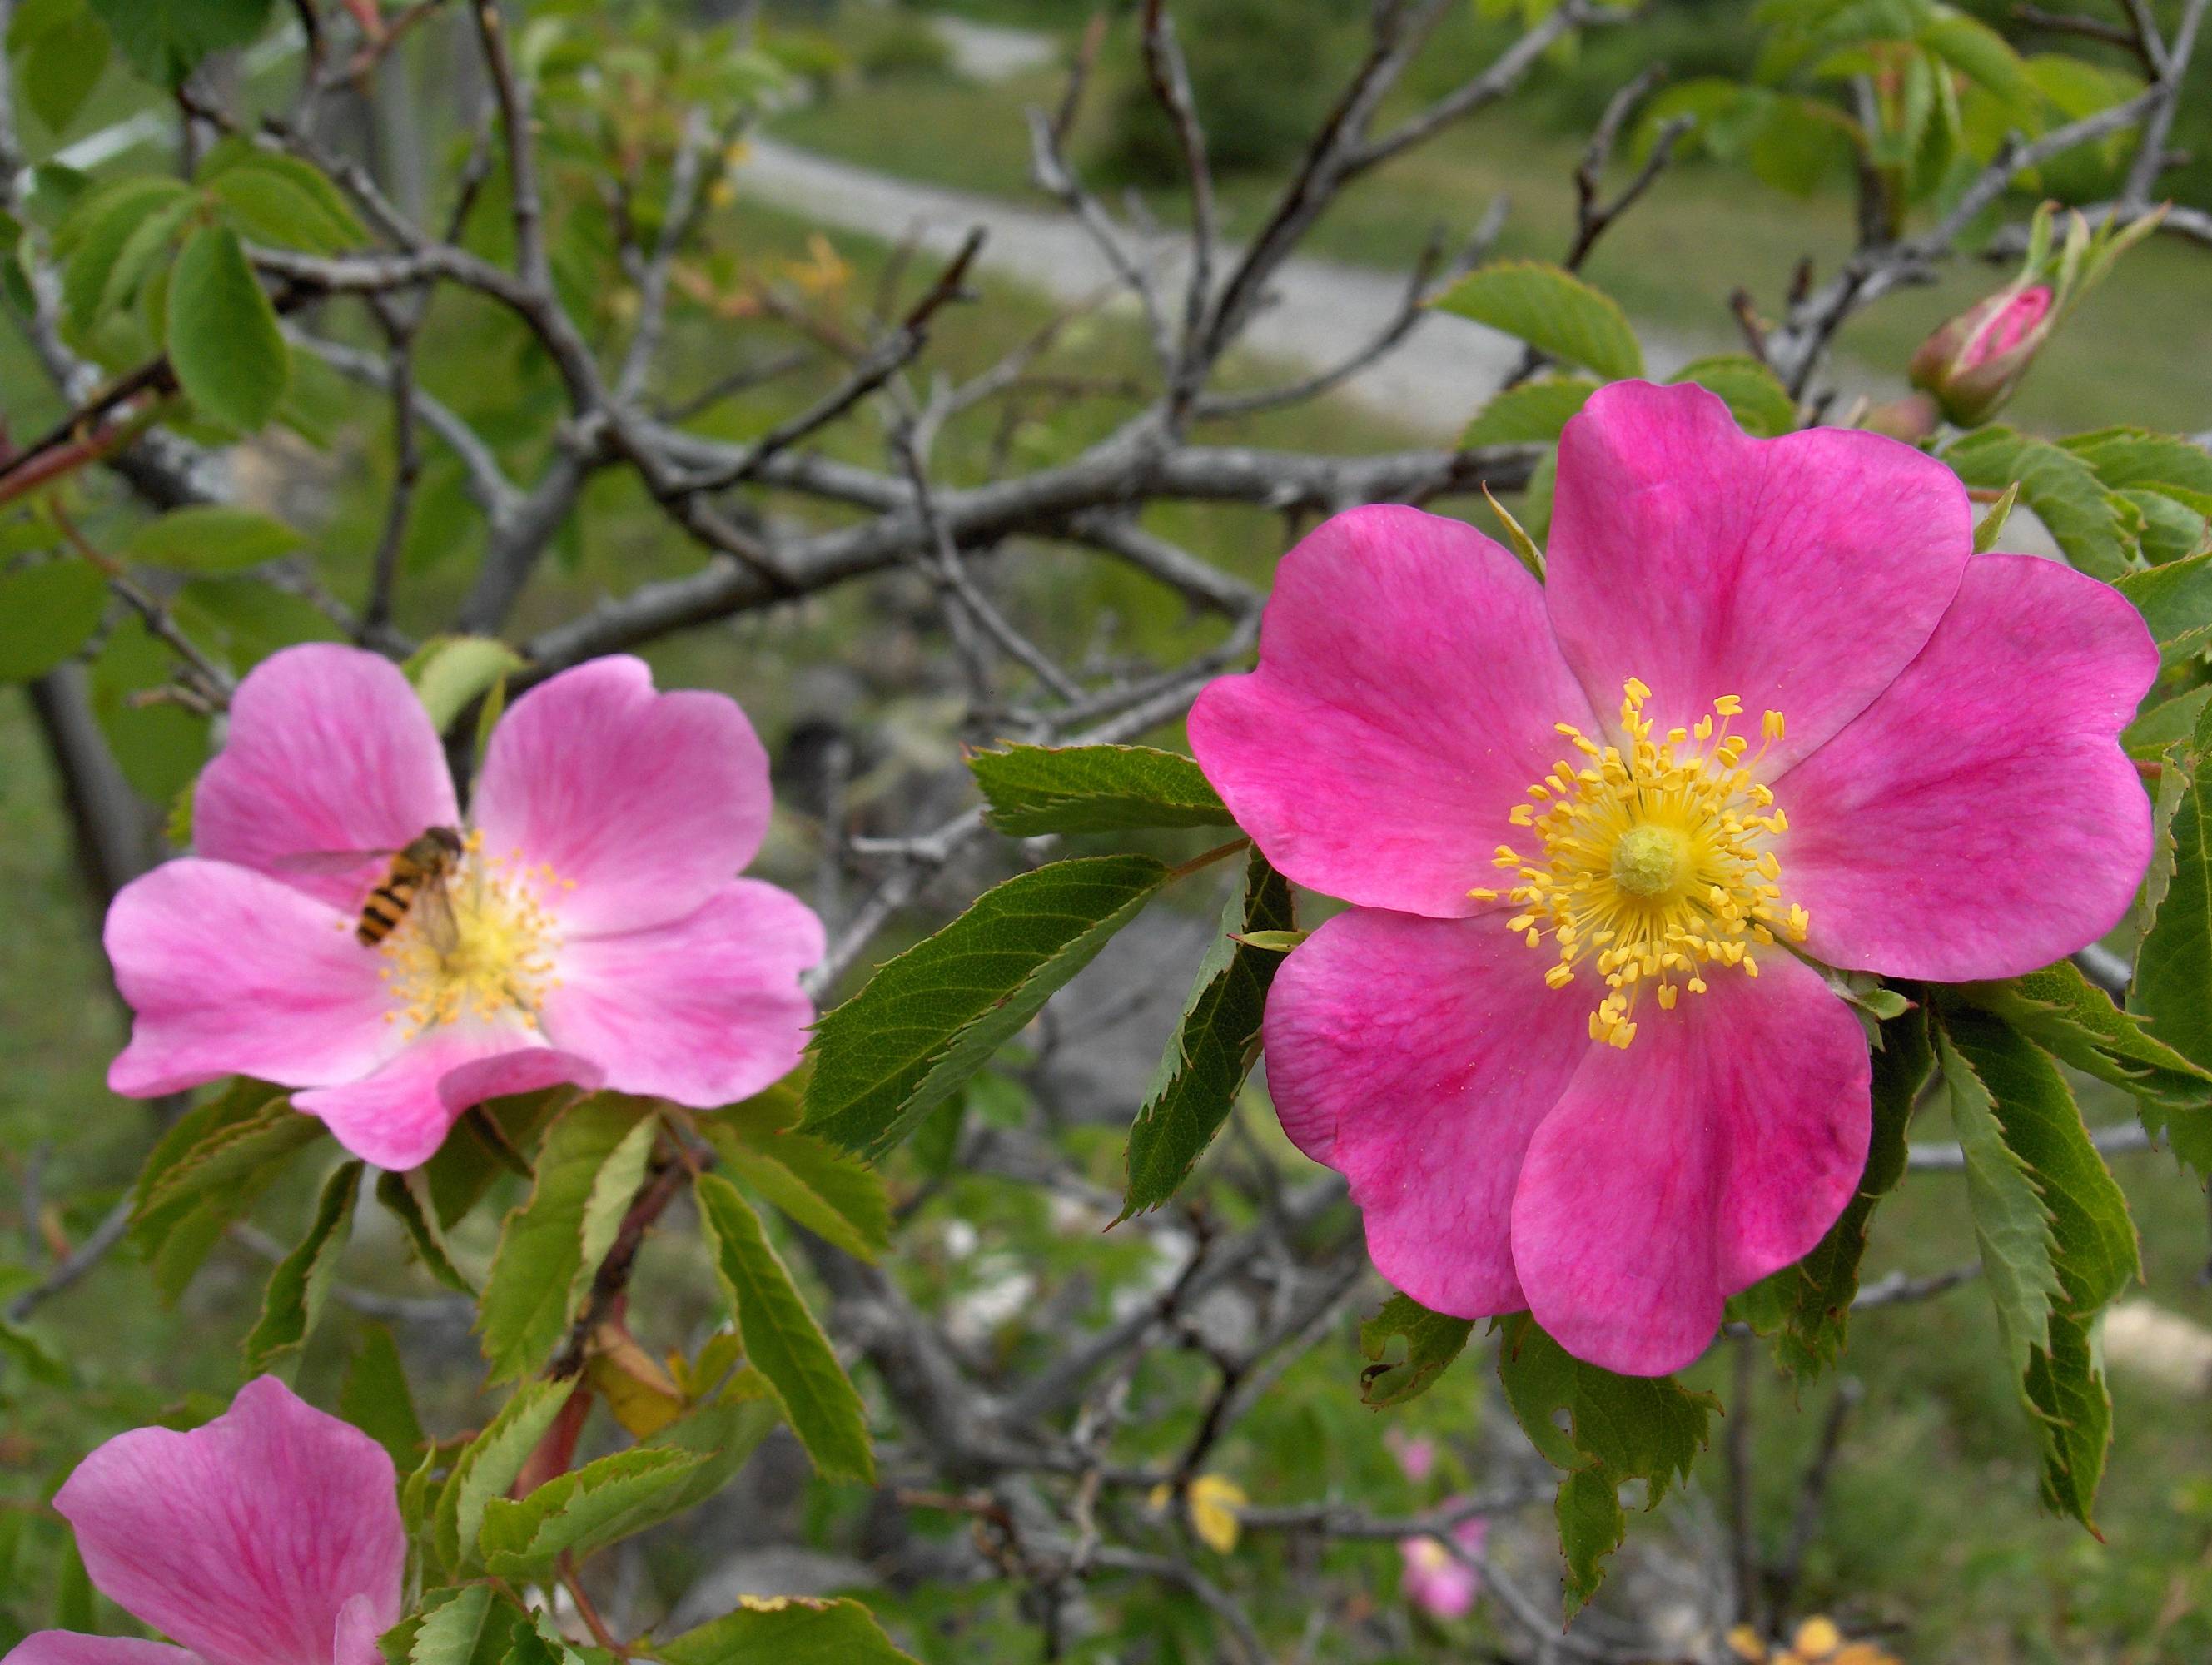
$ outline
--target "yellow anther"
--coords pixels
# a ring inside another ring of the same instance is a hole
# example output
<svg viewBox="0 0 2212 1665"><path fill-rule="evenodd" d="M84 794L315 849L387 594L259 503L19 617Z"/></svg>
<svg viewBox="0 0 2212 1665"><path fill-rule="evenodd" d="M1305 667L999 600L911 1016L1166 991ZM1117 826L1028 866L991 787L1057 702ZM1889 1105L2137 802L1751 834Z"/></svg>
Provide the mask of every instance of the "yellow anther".
<svg viewBox="0 0 2212 1665"><path fill-rule="evenodd" d="M1486 902L1498 900L1500 893L1493 889L1478 887L1470 890L1466 893L1470 899Z"/></svg>
<svg viewBox="0 0 2212 1665"><path fill-rule="evenodd" d="M1514 824L1534 829L1543 845L1531 858L1501 844L1495 865L1514 869L1520 882L1508 893L1517 909L1505 924L1533 948L1549 939L1558 958L1542 974L1549 988L1565 988L1587 959L1604 986L1587 1023L1591 1041L1626 1048L1638 1031L1633 1008L1649 987L1663 1012L1676 1009L1681 991L1707 992L1703 971L1715 964L1759 970L1750 948L1803 940L1810 921L1802 906L1782 904L1779 859L1767 843L1788 825L1758 775L1765 750L1784 732L1780 712L1763 713L1760 750L1715 722L1741 714L1741 698L1725 695L1691 729L1672 728L1655 744L1656 726L1642 714L1652 690L1638 678L1624 683L1618 744L1602 745L1565 721L1554 726L1589 763L1577 772L1558 763L1509 813ZM1497 900L1497 891L1474 890L1475 900Z"/></svg>

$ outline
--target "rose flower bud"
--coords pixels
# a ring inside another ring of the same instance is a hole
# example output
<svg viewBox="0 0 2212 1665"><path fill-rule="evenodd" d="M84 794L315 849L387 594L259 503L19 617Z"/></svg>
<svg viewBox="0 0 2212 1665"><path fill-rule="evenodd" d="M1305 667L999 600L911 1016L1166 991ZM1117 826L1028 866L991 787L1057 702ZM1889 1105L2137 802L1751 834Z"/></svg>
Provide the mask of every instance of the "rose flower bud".
<svg viewBox="0 0 2212 1665"><path fill-rule="evenodd" d="M1913 385L1935 397L1948 418L1966 428L1987 421L2010 397L2053 327L2054 292L2048 285L2034 284L2023 289L2015 286L1986 299L1948 322L1927 339L1911 362L1910 376Z"/></svg>

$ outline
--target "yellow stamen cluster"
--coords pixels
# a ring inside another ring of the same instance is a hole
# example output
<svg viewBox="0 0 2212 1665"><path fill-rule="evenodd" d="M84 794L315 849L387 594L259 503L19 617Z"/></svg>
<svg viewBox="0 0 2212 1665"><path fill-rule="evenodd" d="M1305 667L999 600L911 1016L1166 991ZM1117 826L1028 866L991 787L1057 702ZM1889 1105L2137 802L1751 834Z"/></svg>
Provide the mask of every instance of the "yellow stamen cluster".
<svg viewBox="0 0 2212 1665"><path fill-rule="evenodd" d="M1651 987L1662 1010L1674 1008L1681 988L1703 994L1708 966L1741 966L1747 976L1759 975L1753 947L1804 940L1809 921L1804 908L1782 905L1778 862L1769 843L1789 826L1771 791L1754 778L1767 746L1784 735L1783 714L1765 711L1759 752L1729 726L1743 709L1737 696L1724 696L1692 726L1659 732L1642 712L1651 690L1631 678L1619 714L1627 748L1599 743L1564 721L1555 726L1581 757L1559 762L1510 816L1542 841L1537 857L1500 844L1493 864L1520 879L1504 896L1521 908L1507 922L1534 949L1549 934L1559 956L1544 978L1553 989L1566 987L1588 957L1608 990L1589 1018L1591 1039L1626 1048L1638 1030L1632 1015L1644 987ZM1475 889L1476 900L1498 900L1498 890Z"/></svg>
<svg viewBox="0 0 2212 1665"><path fill-rule="evenodd" d="M391 988L398 1004L386 1021L404 1023L410 1041L428 1029L471 1018L490 1020L512 1013L532 1029L538 1026L538 1009L547 992L559 986L553 957L559 943L559 921L541 899L550 891L574 888L547 864L527 865L519 848L506 855L484 855L481 833L471 831L456 870L440 885L427 886L416 896L402 923L379 947L386 962L378 974Z"/></svg>

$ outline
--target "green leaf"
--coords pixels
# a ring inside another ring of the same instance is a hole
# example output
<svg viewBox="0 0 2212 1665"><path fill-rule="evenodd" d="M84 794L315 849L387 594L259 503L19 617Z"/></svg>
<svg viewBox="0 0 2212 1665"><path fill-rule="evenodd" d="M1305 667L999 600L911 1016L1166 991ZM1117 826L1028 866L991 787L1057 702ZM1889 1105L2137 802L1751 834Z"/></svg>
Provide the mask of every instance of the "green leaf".
<svg viewBox="0 0 2212 1665"><path fill-rule="evenodd" d="M428 640L408 658L402 667L438 731L441 733L453 724L471 704L527 664L523 656L495 638L443 635Z"/></svg>
<svg viewBox="0 0 2212 1665"><path fill-rule="evenodd" d="M2001 35L1966 13L1944 9L1918 31L1917 42L1976 84L1984 88L2024 122L2032 119L2040 106L2040 95L2022 60Z"/></svg>
<svg viewBox="0 0 2212 1665"><path fill-rule="evenodd" d="M131 1239L150 1264L157 1289L166 1301L176 1300L228 1224L246 1213L295 1155L325 1133L321 1121L291 1109L287 1090L241 1079L222 1095L181 1116L150 1152L135 1186Z"/></svg>
<svg viewBox="0 0 2212 1665"><path fill-rule="evenodd" d="M1720 396L1728 404L1738 424L1749 433L1770 438L1793 431L1799 425L1796 402L1770 368L1745 354L1705 356L1690 362L1668 379L1672 384L1695 383Z"/></svg>
<svg viewBox="0 0 2212 1665"><path fill-rule="evenodd" d="M45 674L78 652L98 626L105 610L108 586L103 576L88 564L71 559L58 559L0 573L0 681L27 681Z"/></svg>
<svg viewBox="0 0 2212 1665"><path fill-rule="evenodd" d="M726 1170L800 1225L859 1259L873 1263L888 1248L892 1212L882 1180L875 1172L822 1140L793 1129L800 1105L797 1091L774 1090L722 1111L697 1118L696 1126L713 1145Z"/></svg>
<svg viewBox="0 0 2212 1665"><path fill-rule="evenodd" d="M2212 550L2142 570L2124 573L2113 584L2141 612L2160 650L2162 662L2169 665L2195 656L2212 642Z"/></svg>
<svg viewBox="0 0 2212 1665"><path fill-rule="evenodd" d="M2075 568L2111 581L2129 570L2127 542L2114 499L2084 460L2063 448L1999 426L1969 434L1954 443L1942 455L1967 485L1999 490L2017 482L2021 495Z"/></svg>
<svg viewBox="0 0 2212 1665"><path fill-rule="evenodd" d="M1632 328L1617 302L1559 267L1532 260L1498 261L1482 267L1459 282L1435 303L1444 310L1489 325L1522 340L1554 360L1589 368L1603 381L1642 376L1644 359Z"/></svg>
<svg viewBox="0 0 2212 1665"><path fill-rule="evenodd" d="M2116 489L2134 486L2174 486L2201 494L2212 494L2212 453L2186 439L2134 428L2113 428L2073 436L2060 442L2063 447L2087 464L2104 484Z"/></svg>
<svg viewBox="0 0 2212 1665"><path fill-rule="evenodd" d="M289 379L289 353L269 299L247 263L236 233L226 226L209 226L194 232L176 263L167 290L167 348L179 385L200 412L243 434L256 431L276 414Z"/></svg>
<svg viewBox="0 0 2212 1665"><path fill-rule="evenodd" d="M826 1480L872 1482L874 1470L863 1406L751 1207L727 1180L706 1173L694 1182L700 1214L714 1249L717 1271L732 1306L747 1358L766 1379L819 1474Z"/></svg>
<svg viewBox="0 0 2212 1665"><path fill-rule="evenodd" d="M295 551L305 544L305 535L274 518L252 510L204 504L174 510L138 527L123 546L123 555L131 561L199 576L235 574Z"/></svg>
<svg viewBox="0 0 2212 1665"><path fill-rule="evenodd" d="M529 1626L529 1618L489 1585L482 1583L431 1592L425 1596L419 1616L404 1621L382 1639L389 1665L502 1665L508 1658L517 1630Z"/></svg>
<svg viewBox="0 0 2212 1665"><path fill-rule="evenodd" d="M190 194L179 181L158 176L136 175L101 186L77 203L57 233L55 244L56 257L65 259L62 295L64 312L72 329L81 334L90 330L98 319L112 270L140 225Z"/></svg>
<svg viewBox="0 0 2212 1665"><path fill-rule="evenodd" d="M2146 1021L2151 1035L2200 1068L2212 1070L2212 1005L2205 992L2212 987L2212 793L2198 763L2212 748L2212 704L2207 704L2199 717L2191 757L2169 755L2166 766L2178 795L2165 840L2154 855L2152 873L2154 882L2170 857L2172 869L2162 895L2153 897L2150 923L2137 950L2135 974L2128 996L2129 1010ZM2177 1154L2202 1174L2212 1172L2212 1133L2200 1117L2175 1117L2168 1125Z"/></svg>
<svg viewBox="0 0 2212 1665"><path fill-rule="evenodd" d="M207 716L173 703L139 704L136 696L172 681L179 662L173 650L150 633L141 618L130 615L111 628L89 672L91 702L95 719L128 782L143 797L155 805L168 802L195 780L208 755L210 724Z"/></svg>
<svg viewBox="0 0 2212 1665"><path fill-rule="evenodd" d="M1547 380L1528 382L1499 392L1476 414L1460 437L1462 450L1492 446L1556 442L1567 421L1577 413L1599 385L1583 378L1564 377Z"/></svg>
<svg viewBox="0 0 2212 1665"><path fill-rule="evenodd" d="M407 1474L422 1458L425 1440L395 1340L388 1328L377 1322L362 1324L340 1392L337 1407L341 1416L385 1447L400 1474Z"/></svg>
<svg viewBox="0 0 2212 1665"><path fill-rule="evenodd" d="M2178 488L2124 488L2118 494L2142 520L2138 537L2144 558L2155 566L2176 562L2212 548L2212 522L2208 522L2208 513L2212 511L2212 501L2184 500L2177 496Z"/></svg>
<svg viewBox="0 0 2212 1665"><path fill-rule="evenodd" d="M738 1608L706 1625L653 1646L653 1653L669 1665L918 1665L912 1656L894 1645L866 1607L850 1598L766 1597L741 1595Z"/></svg>
<svg viewBox="0 0 2212 1665"><path fill-rule="evenodd" d="M513 1380L536 1370L550 1358L585 1304L590 1285L643 1178L659 1127L647 1101L600 1094L577 1103L552 1124L538 1159L535 1183L528 1200L508 1213L483 1290L477 1323L491 1382Z"/></svg>
<svg viewBox="0 0 2212 1665"><path fill-rule="evenodd" d="M1178 754L1142 746L1103 744L1055 748L1019 744L971 754L967 761L988 803L990 823L1002 832L1020 836L1178 827L1234 825L1233 818L1194 761Z"/></svg>
<svg viewBox="0 0 2212 1665"><path fill-rule="evenodd" d="M1524 1313L1503 1321L1498 1374L1511 1407L1524 1432L1550 1461L1565 1472L1556 1510L1568 1567L1565 1604L1570 1618L1593 1595L1603 1575L1602 1560L1619 1546L1626 1528L1616 1496L1620 1485L1639 1478L1646 1483L1647 1506L1656 1507L1673 1483L1687 1478L1697 1453L1707 1443L1710 1417L1719 1403L1711 1395L1685 1390L1672 1379L1620 1376L1571 1357Z"/></svg>
<svg viewBox="0 0 2212 1665"><path fill-rule="evenodd" d="M39 1328L9 1318L0 1308L0 1359L13 1359L33 1381L50 1388L65 1388L72 1379L68 1356Z"/></svg>
<svg viewBox="0 0 2212 1665"><path fill-rule="evenodd" d="M1362 1322L1358 1337L1361 1354L1371 1362L1361 1372L1362 1402L1378 1409L1401 1406L1426 1392L1462 1352L1473 1328L1473 1321L1437 1314L1405 1294L1393 1294L1375 1317Z"/></svg>
<svg viewBox="0 0 2212 1665"><path fill-rule="evenodd" d="M276 1264L266 1288L261 1316L245 1342L246 1375L261 1375L301 1348L319 1316L336 1273L338 1259L350 1234L354 1209L365 1164L356 1161L343 1164L326 1181L307 1233L293 1250Z"/></svg>
<svg viewBox="0 0 2212 1665"><path fill-rule="evenodd" d="M2088 1524L2110 1431L2109 1401L2087 1331L2092 1321L2140 1272L2139 1249L2124 1195L2091 1141L2063 1079L2048 1057L2002 1022L1982 1012L1955 1010L1946 1014L1942 1046L1947 1079L1953 1082L1954 1121L1964 1100L1976 1125L1972 1138L1985 1146L1990 1127L1996 1130L2003 1152L2030 1185L2046 1229L2039 1256L2014 1249L1992 1264L1986 1248L1997 1234L1984 1231L1984 1210L1976 1203L1977 1231L1985 1244L1984 1265L1999 1303L1999 1316L2043 1448L2043 1494L2047 1504ZM2028 1213L2008 1177L2002 1215L2006 1236L2017 1246ZM1968 1151L1970 1197L1978 1152ZM1960 1081L1954 1061L1971 1079Z"/></svg>
<svg viewBox="0 0 2212 1665"><path fill-rule="evenodd" d="M90 5L141 76L172 89L208 54L249 44L266 24L274 0L90 0Z"/></svg>
<svg viewBox="0 0 2212 1665"><path fill-rule="evenodd" d="M434 1218L441 1229L449 1231L479 1203L503 1172L517 1171L529 1178L533 1171L522 1152L532 1147L557 1114L579 1100L579 1090L563 1085L489 1102L472 1109L456 1123L439 1151L422 1167Z"/></svg>
<svg viewBox="0 0 2212 1665"><path fill-rule="evenodd" d="M487 1505L512 1489L531 1454L550 1429L576 1387L574 1379L532 1381L522 1384L482 1433L458 1455L438 1502L434 1523L434 1549L443 1566L459 1571L478 1540Z"/></svg>
<svg viewBox="0 0 2212 1665"><path fill-rule="evenodd" d="M661 1448L635 1448L612 1454L544 1482L520 1501L495 1498L488 1503L478 1541L483 1565L493 1576L528 1580L549 1572L564 1554L581 1559L600 1548L644 1529L678 1511L681 1484L708 1460L705 1454Z"/></svg>
<svg viewBox="0 0 2212 1665"><path fill-rule="evenodd" d="M227 141L202 168L198 176L226 209L239 230L255 242L332 255L367 242L369 236L343 195L319 170L295 157Z"/></svg>
<svg viewBox="0 0 2212 1665"><path fill-rule="evenodd" d="M422 1168L403 1172L388 1171L380 1174L376 1185L377 1199L403 1227L417 1260L435 1280L459 1293L474 1297L478 1291L453 1261L430 1204L428 1182Z"/></svg>
<svg viewBox="0 0 2212 1665"><path fill-rule="evenodd" d="M1186 1179L1229 1116L1257 1052L1267 991L1283 956L1233 941L1232 933L1289 931L1295 927L1291 887L1255 848L1249 856L1243 884L1231 897L1214 942L1203 959L1180 1024L1130 1131L1126 1162L1127 1188L1120 1220L1166 1202Z"/></svg>
<svg viewBox="0 0 2212 1665"><path fill-rule="evenodd" d="M2128 1091L2138 1099L2145 1122L2154 1133L2166 1132L2179 1153L2191 1160L2212 1152L2212 1074L2148 1032L2137 1015L2120 1009L2069 960L2044 969L2001 982L1964 985L1957 992L1968 1001L1991 1012L2074 1068Z"/></svg>
<svg viewBox="0 0 2212 1665"><path fill-rule="evenodd" d="M108 60L110 42L107 32L79 0L59 0L59 3L19 5L8 34L7 51L15 65L16 84L26 104L57 135L69 125L101 77Z"/></svg>
<svg viewBox="0 0 2212 1665"><path fill-rule="evenodd" d="M1745 1315L1762 1334L1772 1334L1777 1364L1792 1376L1808 1378L1831 1366L1843 1355L1870 1219L1878 1201L1895 1187L1905 1172L1908 1131L1914 1103L1935 1063L1924 1012L1917 1007L1880 1026L1881 1045L1872 1053L1872 1130L1867 1162L1856 1194L1820 1244L1802 1261L1771 1275L1738 1297Z"/></svg>
<svg viewBox="0 0 2212 1665"><path fill-rule="evenodd" d="M204 647L241 674L281 649L304 642L340 641L343 635L334 623L307 598L255 576L192 578L176 592L172 609L177 623Z"/></svg>
<svg viewBox="0 0 2212 1665"><path fill-rule="evenodd" d="M1166 866L1149 857L1127 854L1060 861L1019 876L987 892L945 929L881 966L861 992L818 1021L812 1046L815 1062L800 1128L875 1159L895 1145L1033 1017L1172 876Z"/></svg>

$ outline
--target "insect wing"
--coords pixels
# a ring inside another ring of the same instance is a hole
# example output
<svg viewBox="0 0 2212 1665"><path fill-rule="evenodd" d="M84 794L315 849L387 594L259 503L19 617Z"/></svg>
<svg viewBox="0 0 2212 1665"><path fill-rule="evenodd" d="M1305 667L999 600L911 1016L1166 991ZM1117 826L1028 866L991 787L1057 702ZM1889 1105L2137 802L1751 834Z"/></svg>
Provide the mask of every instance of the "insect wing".
<svg viewBox="0 0 2212 1665"><path fill-rule="evenodd" d="M269 866L278 871L315 876L344 876L373 863L388 862L399 853L395 848L346 850L337 849L295 852L275 858Z"/></svg>

